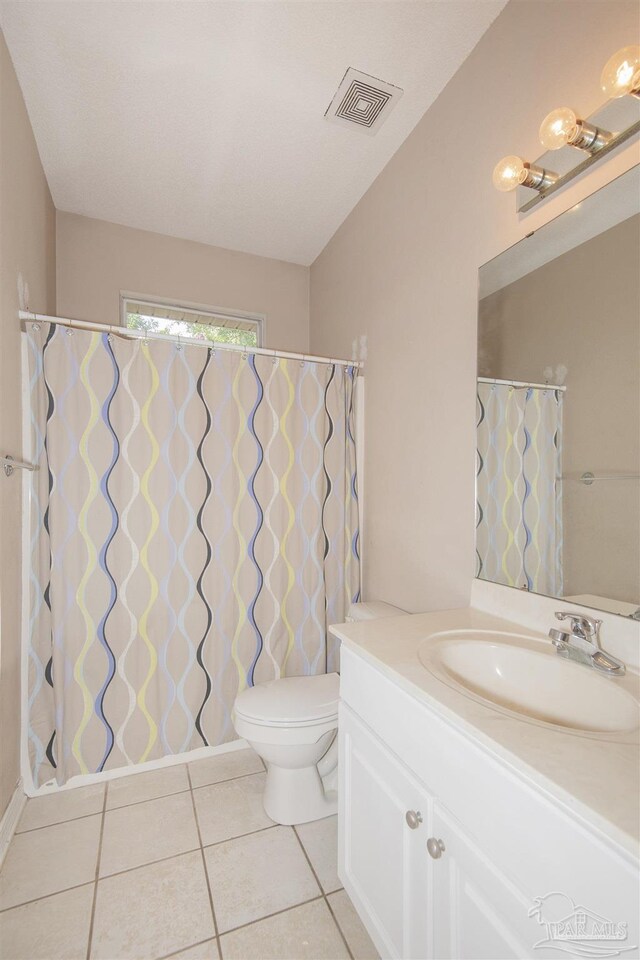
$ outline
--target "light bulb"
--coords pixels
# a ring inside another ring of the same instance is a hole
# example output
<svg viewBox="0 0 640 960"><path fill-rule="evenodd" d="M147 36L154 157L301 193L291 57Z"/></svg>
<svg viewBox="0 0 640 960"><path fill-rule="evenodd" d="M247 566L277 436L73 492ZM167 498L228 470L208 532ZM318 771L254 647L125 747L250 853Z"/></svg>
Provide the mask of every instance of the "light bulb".
<svg viewBox="0 0 640 960"><path fill-rule="evenodd" d="M628 46L616 52L606 63L601 74L601 87L604 93L610 98L619 98L628 94L640 95L640 46Z"/></svg>
<svg viewBox="0 0 640 960"><path fill-rule="evenodd" d="M569 108L558 108L547 115L540 126L539 133L540 143L548 150L556 150L570 143L576 138L579 121L574 111Z"/></svg>
<svg viewBox="0 0 640 960"><path fill-rule="evenodd" d="M539 133L540 141L547 150L556 150L568 145L592 154L596 153L609 143L613 135L577 117L574 111L569 108L563 107L553 111L546 116L540 127Z"/></svg>
<svg viewBox="0 0 640 960"><path fill-rule="evenodd" d="M513 190L526 179L527 173L524 162L520 157L514 155L510 155L503 158L495 167L493 173L493 184L500 192L507 192Z"/></svg>
<svg viewBox="0 0 640 960"><path fill-rule="evenodd" d="M507 192L515 189L519 184L540 191L546 190L558 180L558 175L551 171L535 166L515 155L509 155L501 160L495 167L493 173L493 184L500 191Z"/></svg>

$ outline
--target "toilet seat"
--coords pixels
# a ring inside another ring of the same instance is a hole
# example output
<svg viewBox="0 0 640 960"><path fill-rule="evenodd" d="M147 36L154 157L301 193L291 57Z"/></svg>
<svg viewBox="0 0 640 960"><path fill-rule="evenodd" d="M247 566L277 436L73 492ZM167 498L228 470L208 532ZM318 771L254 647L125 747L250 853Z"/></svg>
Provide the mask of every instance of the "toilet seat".
<svg viewBox="0 0 640 960"><path fill-rule="evenodd" d="M281 728L293 727L303 728L321 725L337 720L339 699L339 674L333 673L321 675L285 678L266 682L244 690L236 698L234 709L236 717L253 725Z"/></svg>

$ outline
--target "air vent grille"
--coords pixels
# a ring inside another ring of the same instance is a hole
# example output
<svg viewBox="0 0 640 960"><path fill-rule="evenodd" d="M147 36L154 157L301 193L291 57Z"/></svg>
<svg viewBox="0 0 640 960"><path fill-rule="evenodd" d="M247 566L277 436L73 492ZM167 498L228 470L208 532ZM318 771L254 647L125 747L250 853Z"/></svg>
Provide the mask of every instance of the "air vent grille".
<svg viewBox="0 0 640 960"><path fill-rule="evenodd" d="M349 67L325 115L328 120L360 129L373 135L377 131L403 92L400 88L387 83L353 69Z"/></svg>
<svg viewBox="0 0 640 960"><path fill-rule="evenodd" d="M391 95L383 91L378 90L360 81L356 80L352 82L336 112L336 116L370 127L374 124L379 115L389 100Z"/></svg>

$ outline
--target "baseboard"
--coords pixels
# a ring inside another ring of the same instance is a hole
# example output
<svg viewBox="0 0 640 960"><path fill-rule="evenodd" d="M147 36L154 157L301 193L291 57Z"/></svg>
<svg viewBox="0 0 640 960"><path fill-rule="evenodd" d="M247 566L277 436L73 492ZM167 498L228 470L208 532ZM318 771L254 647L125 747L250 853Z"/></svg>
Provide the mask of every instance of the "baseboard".
<svg viewBox="0 0 640 960"><path fill-rule="evenodd" d="M23 790L22 780L19 780L14 792L0 821L0 867L2 864L5 856L16 829L27 799Z"/></svg>

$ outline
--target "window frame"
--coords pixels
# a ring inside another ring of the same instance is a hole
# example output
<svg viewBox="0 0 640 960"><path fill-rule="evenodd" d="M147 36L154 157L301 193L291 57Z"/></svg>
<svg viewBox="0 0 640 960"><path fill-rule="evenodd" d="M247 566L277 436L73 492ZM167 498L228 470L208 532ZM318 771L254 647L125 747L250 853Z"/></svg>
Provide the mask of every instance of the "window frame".
<svg viewBox="0 0 640 960"><path fill-rule="evenodd" d="M119 296L120 305L119 314L119 324L125 329L129 329L127 323L127 304L136 303L142 307L165 307L178 311L182 311L211 316L211 325L216 326L215 320L241 320L255 325L256 333L256 343L254 348L264 348L266 341L266 315L247 311L216 307L188 301L176 301L172 299L153 295L149 296L135 292L121 290ZM168 339L178 340L180 336L169 334L162 334ZM220 346L229 347L233 346L220 341ZM183 342L189 339L184 337Z"/></svg>

